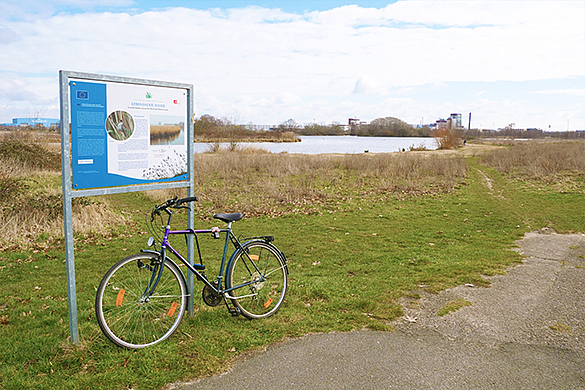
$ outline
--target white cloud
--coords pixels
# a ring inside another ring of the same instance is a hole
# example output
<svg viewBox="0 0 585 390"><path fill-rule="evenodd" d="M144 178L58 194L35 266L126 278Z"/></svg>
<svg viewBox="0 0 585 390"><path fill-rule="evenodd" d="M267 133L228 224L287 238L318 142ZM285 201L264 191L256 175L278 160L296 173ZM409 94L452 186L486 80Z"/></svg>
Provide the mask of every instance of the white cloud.
<svg viewBox="0 0 585 390"><path fill-rule="evenodd" d="M435 84L434 82L430 89L434 91L439 91L447 87L448 86L446 83L442 82L436 82Z"/></svg>
<svg viewBox="0 0 585 390"><path fill-rule="evenodd" d="M273 100L274 104L279 105L287 106L290 105L294 105L298 104L302 102L302 99L298 95L290 93L283 93L276 95L276 96Z"/></svg>
<svg viewBox="0 0 585 390"><path fill-rule="evenodd" d="M585 96L585 89L580 89L575 88L571 89L565 89L545 90L537 91L534 93L545 94L557 94L561 95L580 96Z"/></svg>
<svg viewBox="0 0 585 390"><path fill-rule="evenodd" d="M0 123L9 122L13 117L24 116L32 116L31 111L36 115L42 112L44 116L59 117L58 82L57 78L45 77L25 77L21 76L16 73L0 73L0 119Z"/></svg>
<svg viewBox="0 0 585 390"><path fill-rule="evenodd" d="M585 6L583 2L464 1L399 1L381 9L347 6L302 15L253 6L244 8L203 10L176 8L147 12L87 12L77 13L53 12L63 6L92 9L90 0L65 0L49 2L22 0L29 8L45 10L36 17L21 9L23 15L16 20L15 11L0 19L0 75L13 74L21 78L20 93L32 100L57 98L57 73L60 69L193 83L196 91L196 112L222 116L235 109L248 121L274 123L293 117L299 122L336 120L345 122L346 117L355 116L372 119L383 116L403 116L411 121L423 116L444 116L450 113L436 110L458 109L458 96L446 96L431 109L429 102L393 100L392 90L402 96L416 91L418 86L433 85L440 91L449 83L507 80L518 81L582 77L585 69ZM14 90L3 86L1 105L14 107ZM124 0L108 0L112 6L130 4Z"/></svg>
<svg viewBox="0 0 585 390"><path fill-rule="evenodd" d="M21 40L22 39L20 35L13 30L9 28L4 28L0 27L0 44L10 44L15 43Z"/></svg>
<svg viewBox="0 0 585 390"><path fill-rule="evenodd" d="M388 93L387 88L384 88L381 82L374 77L368 75L359 78L356 82L354 88L352 92L354 94L379 94L383 95Z"/></svg>

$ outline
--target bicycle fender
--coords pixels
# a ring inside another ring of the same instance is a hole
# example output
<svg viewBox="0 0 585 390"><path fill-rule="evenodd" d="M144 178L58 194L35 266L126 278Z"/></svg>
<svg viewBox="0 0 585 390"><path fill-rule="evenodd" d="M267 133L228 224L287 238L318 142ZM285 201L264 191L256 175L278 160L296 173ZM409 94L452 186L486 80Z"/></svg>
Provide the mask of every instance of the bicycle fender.
<svg viewBox="0 0 585 390"><path fill-rule="evenodd" d="M281 256L284 261L286 274L288 275L289 274L288 265L288 261L286 257L282 251L278 250L278 248L276 248L277 252L279 252Z"/></svg>
<svg viewBox="0 0 585 390"><path fill-rule="evenodd" d="M145 253L154 254L160 257L161 253L159 251L151 250L147 250L141 249L140 251L141 253Z"/></svg>
<svg viewBox="0 0 585 390"><path fill-rule="evenodd" d="M230 257L226 266L226 269L229 270L231 269L231 263L232 265L234 259L241 251L245 249L246 245L247 245L252 242L257 241L262 241L260 240L255 239L244 242L239 248L233 251Z"/></svg>

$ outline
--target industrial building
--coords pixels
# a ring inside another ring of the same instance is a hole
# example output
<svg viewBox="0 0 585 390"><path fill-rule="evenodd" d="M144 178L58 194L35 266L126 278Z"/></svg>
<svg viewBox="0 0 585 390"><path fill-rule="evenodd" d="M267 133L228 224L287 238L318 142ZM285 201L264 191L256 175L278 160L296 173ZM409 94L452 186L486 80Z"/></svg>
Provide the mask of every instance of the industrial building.
<svg viewBox="0 0 585 390"><path fill-rule="evenodd" d="M60 123L60 119L48 118L13 118L11 123L6 123L0 124L0 126L4 126L4 127L8 126L21 127L29 126L34 127L38 125L41 125L47 128L58 127Z"/></svg>

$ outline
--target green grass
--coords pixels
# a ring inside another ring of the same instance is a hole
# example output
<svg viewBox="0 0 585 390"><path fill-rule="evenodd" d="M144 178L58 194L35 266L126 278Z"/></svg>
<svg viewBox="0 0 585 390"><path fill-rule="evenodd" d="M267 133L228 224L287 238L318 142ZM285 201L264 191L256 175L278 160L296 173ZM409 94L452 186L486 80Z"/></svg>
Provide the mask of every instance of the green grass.
<svg viewBox="0 0 585 390"><path fill-rule="evenodd" d="M447 304L440 309L439 310L437 314L438 316L442 317L452 312L454 312L458 310L463 307L470 306L472 305L472 303L466 300L462 299L457 299L459 300L452 301Z"/></svg>
<svg viewBox="0 0 585 390"><path fill-rule="evenodd" d="M229 315L223 306L208 309L196 295L196 312L193 318L186 317L175 335L161 344L144 350L128 351L114 346L101 334L94 315L95 291L103 275L115 261L144 247L148 237L142 224L144 211L153 203L143 193L112 195L107 202L127 212L139 223L126 225L108 238L95 234L77 235L75 254L78 308L81 343L77 347L68 343L69 331L64 254L60 247L38 252L0 252L0 388L11 389L34 388L69 389L155 389L173 381L204 376L223 371L237 355L260 349L273 342L314 332L345 331L367 328L379 330L389 329L389 322L402 314L396 299L422 287L434 292L465 283L487 285L482 276L503 273L508 266L521 261L520 255L510 249L525 232L547 226L559 232L585 232L582 207L585 197L582 190L560 191L551 184L512 180L470 157L466 179L451 194L433 194L400 200L380 193L325 203L313 214L295 213L276 218L261 217L242 220L234 224L236 231L245 235L274 234L277 246L288 256L290 272L289 291L284 305L276 315L264 320L252 321ZM217 271L218 242L203 236L204 257L212 273ZM205 194L198 194L202 197L196 213L207 213ZM479 169L494 181L490 192ZM211 227L222 223L199 221L198 226Z"/></svg>
<svg viewBox="0 0 585 390"><path fill-rule="evenodd" d="M555 324L549 325L549 328L557 333L570 333L572 328L564 324L556 322Z"/></svg>

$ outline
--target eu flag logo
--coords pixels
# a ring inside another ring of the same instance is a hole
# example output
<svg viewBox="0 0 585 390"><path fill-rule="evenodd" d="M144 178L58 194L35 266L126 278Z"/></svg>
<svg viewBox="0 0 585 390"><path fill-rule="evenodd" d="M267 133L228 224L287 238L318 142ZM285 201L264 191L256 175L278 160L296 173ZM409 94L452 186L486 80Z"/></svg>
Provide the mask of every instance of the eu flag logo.
<svg viewBox="0 0 585 390"><path fill-rule="evenodd" d="M89 99L89 93L88 91L78 90L76 93L77 99L81 99L85 100Z"/></svg>

